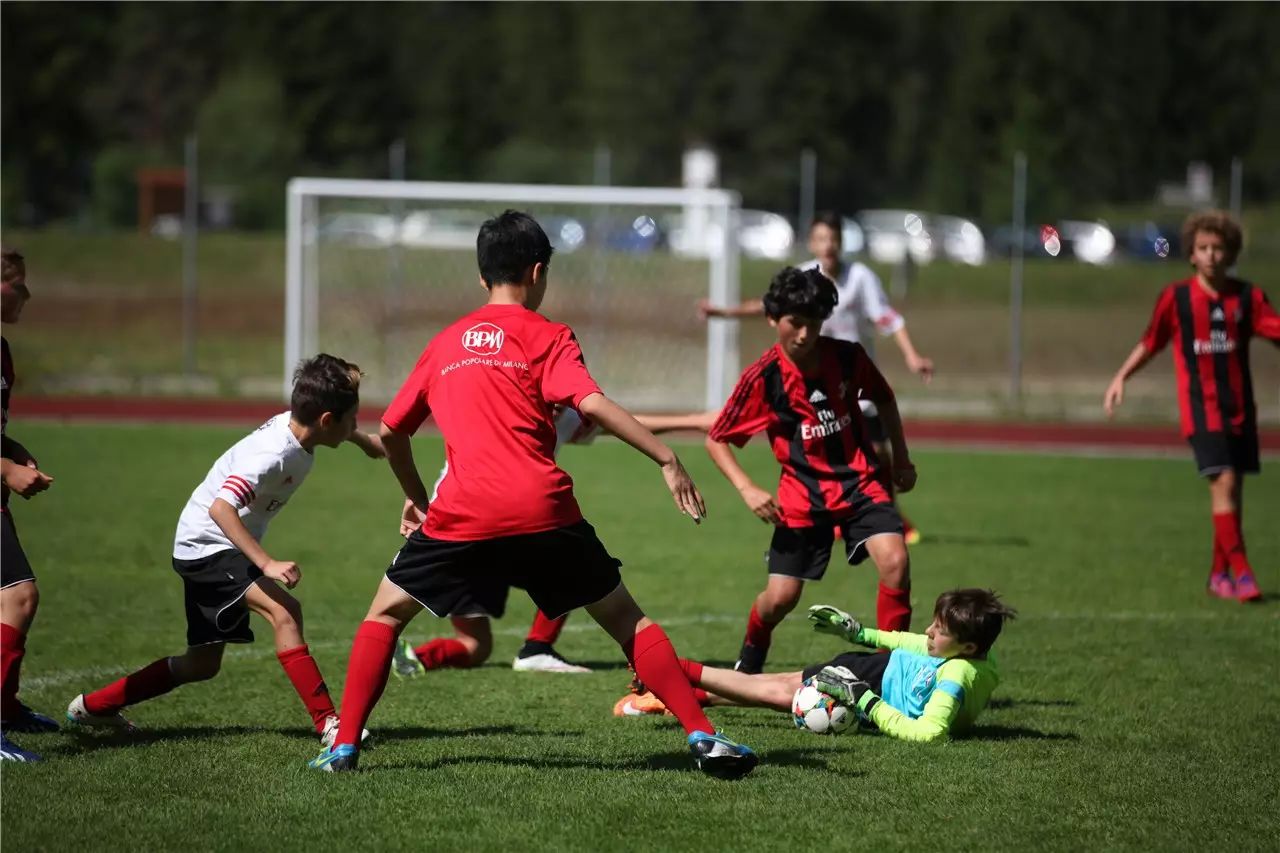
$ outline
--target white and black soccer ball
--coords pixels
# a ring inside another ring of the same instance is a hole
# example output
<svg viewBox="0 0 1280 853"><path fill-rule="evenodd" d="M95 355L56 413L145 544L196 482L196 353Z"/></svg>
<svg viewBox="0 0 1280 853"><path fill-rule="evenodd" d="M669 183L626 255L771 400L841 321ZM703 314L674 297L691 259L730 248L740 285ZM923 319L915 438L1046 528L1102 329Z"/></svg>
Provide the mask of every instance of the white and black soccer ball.
<svg viewBox="0 0 1280 853"><path fill-rule="evenodd" d="M822 692L816 685L816 679L811 677L805 680L793 696L792 707L793 721L796 727L818 734L837 734L847 730L856 723L857 716L855 711L842 702Z"/></svg>

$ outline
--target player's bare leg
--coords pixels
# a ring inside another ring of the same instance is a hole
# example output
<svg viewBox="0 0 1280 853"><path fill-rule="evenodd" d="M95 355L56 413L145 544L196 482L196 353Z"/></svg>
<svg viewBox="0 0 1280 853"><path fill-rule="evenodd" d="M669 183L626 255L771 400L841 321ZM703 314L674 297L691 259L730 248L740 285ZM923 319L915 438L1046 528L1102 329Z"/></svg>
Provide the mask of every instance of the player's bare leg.
<svg viewBox="0 0 1280 853"><path fill-rule="evenodd" d="M879 574L876 611L877 615L877 628L881 630L902 631L909 628L911 614L910 591L910 561L903 535L893 533L885 533L870 537L866 542L865 546Z"/></svg>
<svg viewBox="0 0 1280 853"><path fill-rule="evenodd" d="M225 648L225 643L215 642L187 648L182 654L158 659L147 666L93 692L76 696L67 707L67 720L79 726L134 731L135 727L120 713L124 707L137 704L167 693L183 685L210 680L220 672Z"/></svg>
<svg viewBox="0 0 1280 853"><path fill-rule="evenodd" d="M774 629L797 605L803 592L804 580L797 578L775 574L768 576L766 587L756 598L749 614L747 629L735 669L748 675L761 673L771 644L771 636Z"/></svg>
<svg viewBox="0 0 1280 853"><path fill-rule="evenodd" d="M261 578L250 588L244 597L248 608L268 621L273 629L277 658L312 720L314 729L323 738L336 734L338 719L328 688L304 639L302 610L299 602L284 589L269 579Z"/></svg>
<svg viewBox="0 0 1280 853"><path fill-rule="evenodd" d="M726 778L738 778L753 769L758 760L751 750L718 734L705 715L670 641L661 627L645 616L624 585L620 582L613 592L584 609L619 643L636 674L677 718L685 729L690 749L699 768L711 775Z"/></svg>

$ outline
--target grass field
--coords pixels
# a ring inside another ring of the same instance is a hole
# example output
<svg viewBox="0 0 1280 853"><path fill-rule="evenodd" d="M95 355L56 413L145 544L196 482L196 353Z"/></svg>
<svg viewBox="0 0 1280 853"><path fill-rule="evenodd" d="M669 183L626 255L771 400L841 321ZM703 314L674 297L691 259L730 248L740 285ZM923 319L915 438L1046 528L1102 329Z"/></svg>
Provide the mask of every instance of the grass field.
<svg viewBox="0 0 1280 853"><path fill-rule="evenodd" d="M571 619L559 648L598 670L587 677L514 673L508 666L533 611L515 592L490 665L390 684L370 723L378 745L366 752L359 775L332 777L303 766L318 750L301 707L273 658L269 630L257 622L258 644L232 649L222 675L131 710L142 734L122 739L64 733L14 738L48 758L38 766L4 765L0 806L6 850L95 850L762 850L811 845L838 850L1001 849L1277 849L1280 598L1249 607L1208 599L1202 590L1208 556L1206 498L1188 459L1106 459L920 451L920 487L906 505L931 540L913 550L915 628L923 629L935 595L955 585L995 586L1022 612L997 644L1004 680L973 738L926 748L866 734L827 739L796 731L785 716L760 710L717 709L712 718L763 755L758 772L738 783L716 782L689 769L679 728L666 719L613 719L609 709L629 681L618 650L580 613ZM168 566L176 514L214 457L240 435L231 429L10 424L56 479L53 490L14 510L44 596L23 669L23 699L58 716L72 696L182 647L182 587ZM768 536L692 444L682 454L707 495L711 517L698 529L676 515L653 467L614 441L564 451L586 513L625 566L627 584L685 655L725 663L736 654L750 601L764 580L760 557ZM300 562L308 639L337 696L352 635L396 543L397 490L386 468L348 448L327 452L266 539L272 554ZM1278 586L1280 479L1274 471L1249 483L1247 536L1264 590ZM836 654L841 646L793 617L777 632L770 667L795 669ZM864 614L873 611L873 572L838 566L801 603L831 602ZM762 445L743 454L749 471L769 483L775 470ZM447 624L422 617L407 632L414 639L445 631ZM437 439L416 443L424 471L440 458Z"/></svg>

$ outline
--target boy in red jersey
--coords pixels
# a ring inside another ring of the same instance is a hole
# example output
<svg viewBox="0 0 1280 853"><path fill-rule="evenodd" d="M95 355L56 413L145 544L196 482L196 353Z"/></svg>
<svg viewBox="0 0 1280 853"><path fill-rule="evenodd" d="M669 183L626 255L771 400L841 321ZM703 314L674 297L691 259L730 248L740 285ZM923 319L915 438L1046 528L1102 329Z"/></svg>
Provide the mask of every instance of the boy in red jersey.
<svg viewBox="0 0 1280 853"><path fill-rule="evenodd" d="M820 270L787 268L776 274L763 301L770 324L777 330L778 342L744 372L705 441L709 453L755 515L775 528L767 559L769 578L750 611L746 635L735 669L752 674L762 672L774 627L798 604L805 581L822 579L831 555L833 524L841 529L849 564L857 564L870 556L878 569L877 628L897 632L908 629L911 616L909 562L902 522L880 468L881 464L858 402L864 398L876 404L892 447L894 482L899 492L911 491L916 480L893 393L861 345L821 335L819 330L838 302L835 286ZM754 434L765 431L782 469L777 497L756 485L738 463L729 445L743 446Z"/></svg>
<svg viewBox="0 0 1280 853"><path fill-rule="evenodd" d="M35 459L25 447L6 433L10 400L15 377L8 341L0 337L3 365L2 407L3 479L0 513L3 552L0 556L0 665L0 761L37 762L41 756L12 744L6 736L13 731L35 733L53 731L59 727L52 719L32 710L18 700L20 670L28 634L38 607L39 595L33 572L21 545L8 505L11 491L28 500L48 488L54 480L40 470ZM30 295L23 256L14 250L0 250L3 323L16 324Z"/></svg>
<svg viewBox="0 0 1280 853"><path fill-rule="evenodd" d="M696 766L711 776L737 779L757 764L755 753L717 733L706 717L664 631L645 616L620 580L619 562L608 553L577 506L570 477L555 464L554 406L568 405L658 463L678 509L699 521L706 512L701 497L676 455L601 391L589 374L572 330L535 313L546 291L552 248L543 230L527 214L509 211L484 223L476 240L480 281L489 293L489 303L446 328L430 342L383 418L381 435L390 465L421 523L392 561L353 643L342 703L343 717L336 743L309 764L324 771L355 771L359 757L357 736L385 687L397 639L406 624L425 608L439 617L498 610L511 585L526 590L540 610L552 619L581 606L618 642L636 673L683 724ZM445 439L448 474L432 501L415 465L409 438L430 414Z"/></svg>
<svg viewBox="0 0 1280 853"><path fill-rule="evenodd" d="M1241 528L1243 475L1260 471L1258 437L1248 347L1255 334L1280 343L1280 318L1261 289L1226 274L1236 261L1243 241L1240 226L1224 212L1211 211L1191 215L1183 226L1182 239L1195 275L1167 286L1159 296L1149 326L1106 390L1103 407L1109 417L1123 401L1124 382L1172 340L1182 429L1191 446L1200 474L1209 480L1214 537L1208 593L1247 602L1260 600L1262 596L1247 557Z"/></svg>

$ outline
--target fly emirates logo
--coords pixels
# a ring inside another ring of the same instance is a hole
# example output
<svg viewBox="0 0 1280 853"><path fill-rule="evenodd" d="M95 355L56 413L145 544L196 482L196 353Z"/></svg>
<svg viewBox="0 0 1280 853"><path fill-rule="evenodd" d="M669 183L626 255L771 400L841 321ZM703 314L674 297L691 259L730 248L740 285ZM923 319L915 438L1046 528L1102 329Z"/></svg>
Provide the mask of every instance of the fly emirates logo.
<svg viewBox="0 0 1280 853"><path fill-rule="evenodd" d="M819 422L815 424L811 423L801 423L801 436L803 440L826 437L846 429L852 422L852 415L847 413L838 417L829 409L824 408L818 410Z"/></svg>
<svg viewBox="0 0 1280 853"><path fill-rule="evenodd" d="M1236 350L1236 341L1230 338L1225 330L1212 329L1208 340L1198 338L1194 340L1193 349L1196 355L1230 354Z"/></svg>

